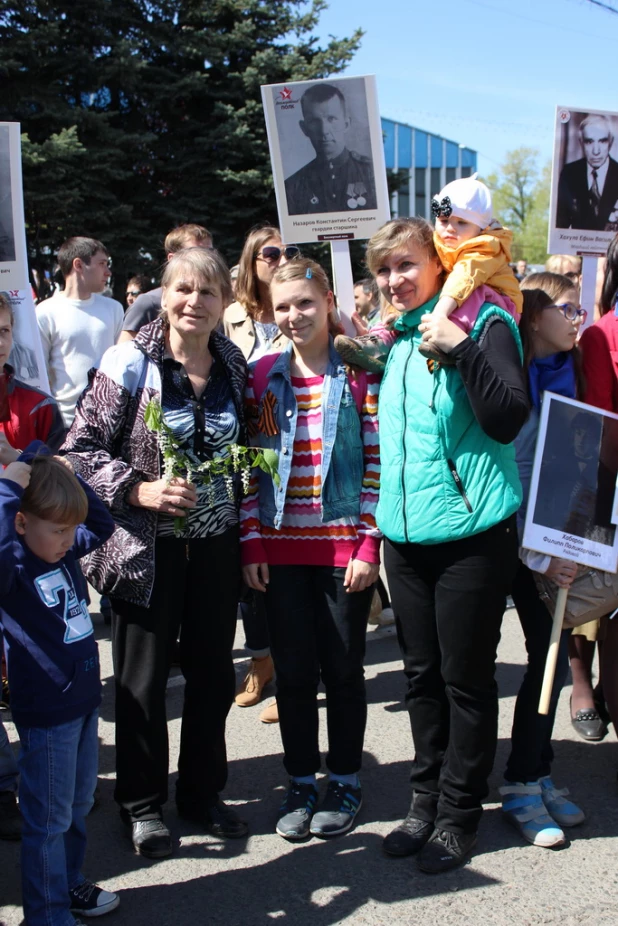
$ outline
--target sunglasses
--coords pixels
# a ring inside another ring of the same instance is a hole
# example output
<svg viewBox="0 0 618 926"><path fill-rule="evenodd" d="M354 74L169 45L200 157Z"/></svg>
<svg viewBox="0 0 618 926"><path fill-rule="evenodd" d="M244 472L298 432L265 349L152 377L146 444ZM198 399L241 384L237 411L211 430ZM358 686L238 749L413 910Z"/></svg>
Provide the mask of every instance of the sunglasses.
<svg viewBox="0 0 618 926"><path fill-rule="evenodd" d="M126 294L127 297L130 296L136 297L140 295L141 293L141 291L137 290L139 291L127 291Z"/></svg>
<svg viewBox="0 0 618 926"><path fill-rule="evenodd" d="M580 320L585 323L587 316L587 311L573 303L564 303L560 304L555 304L546 308L555 307L553 308L558 308L567 320L572 321Z"/></svg>
<svg viewBox="0 0 618 926"><path fill-rule="evenodd" d="M296 246L288 246L281 248L274 246L264 246L258 253L265 261L272 262L278 261L282 255L285 256L286 260L291 260L298 257L300 254L300 249Z"/></svg>

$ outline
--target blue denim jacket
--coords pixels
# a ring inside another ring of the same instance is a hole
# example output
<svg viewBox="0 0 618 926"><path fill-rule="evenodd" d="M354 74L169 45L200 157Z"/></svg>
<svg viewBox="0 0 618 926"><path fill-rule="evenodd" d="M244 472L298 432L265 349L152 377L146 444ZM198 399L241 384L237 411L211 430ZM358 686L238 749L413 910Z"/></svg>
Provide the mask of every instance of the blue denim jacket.
<svg viewBox="0 0 618 926"><path fill-rule="evenodd" d="M321 511L323 523L348 516L358 522L360 517L360 499L364 469L364 457L360 418L343 363L335 349L331 338L329 349L329 362L324 378L322 398L322 474ZM275 486L270 476L258 469L260 520L262 524L279 529L282 521L292 460L298 410L291 382L290 366L292 347L291 342L277 359L269 372L267 388L276 399L274 412L279 433L271 437L259 432L256 439L260 447L273 449L278 452L280 485ZM263 396L255 396L261 410Z"/></svg>

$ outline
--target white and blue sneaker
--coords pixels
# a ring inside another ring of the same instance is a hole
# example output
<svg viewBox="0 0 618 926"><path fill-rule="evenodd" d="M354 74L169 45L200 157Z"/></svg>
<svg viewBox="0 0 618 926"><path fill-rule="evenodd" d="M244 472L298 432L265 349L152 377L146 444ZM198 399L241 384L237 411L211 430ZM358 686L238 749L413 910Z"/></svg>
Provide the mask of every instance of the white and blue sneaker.
<svg viewBox="0 0 618 926"><path fill-rule="evenodd" d="M323 837L335 836L343 833L350 829L358 812L362 805L362 795L361 788L342 782L331 780L328 785L327 791L319 811L313 816L310 829L311 834Z"/></svg>
<svg viewBox="0 0 618 926"><path fill-rule="evenodd" d="M568 827L577 825L585 821L585 813L573 802L565 798L569 793L568 788L556 789L550 776L539 779L541 794L544 805L551 817L562 827Z"/></svg>
<svg viewBox="0 0 618 926"><path fill-rule="evenodd" d="M120 902L118 894L106 891L88 880L85 880L76 887L69 891L70 911L86 917L94 917L103 915L117 908Z"/></svg>
<svg viewBox="0 0 618 926"><path fill-rule="evenodd" d="M541 786L539 782L516 782L506 784L499 789L502 799L502 810L505 817L521 834L528 842L534 845L547 848L555 848L565 844L566 838L562 830L548 813L542 797Z"/></svg>

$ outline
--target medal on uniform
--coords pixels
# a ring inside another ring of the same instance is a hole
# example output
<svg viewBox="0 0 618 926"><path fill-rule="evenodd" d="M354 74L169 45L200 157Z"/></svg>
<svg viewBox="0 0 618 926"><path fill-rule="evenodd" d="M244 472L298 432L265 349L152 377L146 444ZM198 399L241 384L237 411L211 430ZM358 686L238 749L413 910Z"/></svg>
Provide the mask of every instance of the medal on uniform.
<svg viewBox="0 0 618 926"><path fill-rule="evenodd" d="M319 203L319 199L318 199L317 195L314 194L310 201L311 206L312 205L315 205Z"/></svg>
<svg viewBox="0 0 618 926"><path fill-rule="evenodd" d="M366 204L366 199L364 195L367 191L366 186L362 183L349 183L347 189L347 193L348 197L347 204L350 209L355 209L359 207L363 208Z"/></svg>

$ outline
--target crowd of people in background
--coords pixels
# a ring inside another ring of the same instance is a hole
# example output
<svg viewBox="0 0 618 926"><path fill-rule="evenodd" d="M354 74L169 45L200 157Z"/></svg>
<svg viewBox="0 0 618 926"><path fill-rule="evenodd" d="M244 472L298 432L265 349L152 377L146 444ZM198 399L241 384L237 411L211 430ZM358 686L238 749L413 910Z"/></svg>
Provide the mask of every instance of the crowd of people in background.
<svg viewBox="0 0 618 926"><path fill-rule="evenodd" d="M124 306L105 293L112 273L106 244L88 237L71 237L57 251L63 287L38 303L36 313L51 395L22 382L11 363L14 316L8 299L0 294L0 612L8 672L7 694L21 745L17 764L0 721L0 839L22 839L23 905L28 926L105 913L119 905L119 896L83 876L86 824L96 784L97 720L101 689L86 580L98 591L111 616L116 716L116 800L134 850L146 858L164 858L174 851L165 816L169 766L165 690L171 666L177 661L186 682L175 798L180 816L223 838L244 838L249 824L222 798L227 778L226 721L231 707L256 705L274 678L277 698L264 706L260 720L280 726L287 789L280 808L273 808L274 830L286 840L335 837L350 830L362 805L362 758L367 709L363 670L366 631L375 595L379 595L378 624L395 621L406 683L405 700L413 736L410 808L382 843L389 856L416 856L420 871L439 874L463 863L473 852L497 744L498 694L495 678L497 649L507 597L512 596L524 635L528 660L517 698L501 797L504 817L530 844L551 849L566 843L565 828L580 825L586 814L553 779L552 732L559 695L572 666L572 727L586 741L599 741L618 720L618 621L607 617L562 633L549 714L537 711L552 623L535 575L568 589L578 571L572 562L522 548L522 535L544 390L618 414L618 235L608 249L598 317L589 325L580 303L581 259L554 254L540 273L511 258L512 234L494 219L490 190L474 179L452 181L433 201L434 227L422 218L395 218L368 241L365 275L354 284L356 338L345 336L327 272L268 224L251 229L232 274L205 227L188 223L168 232L160 286L140 274L127 280ZM317 690L321 680L327 692L327 785L320 795ZM240 610L250 666L236 689L232 650ZM600 674L594 686L591 665L598 645ZM57 767L63 787L48 786Z"/></svg>

